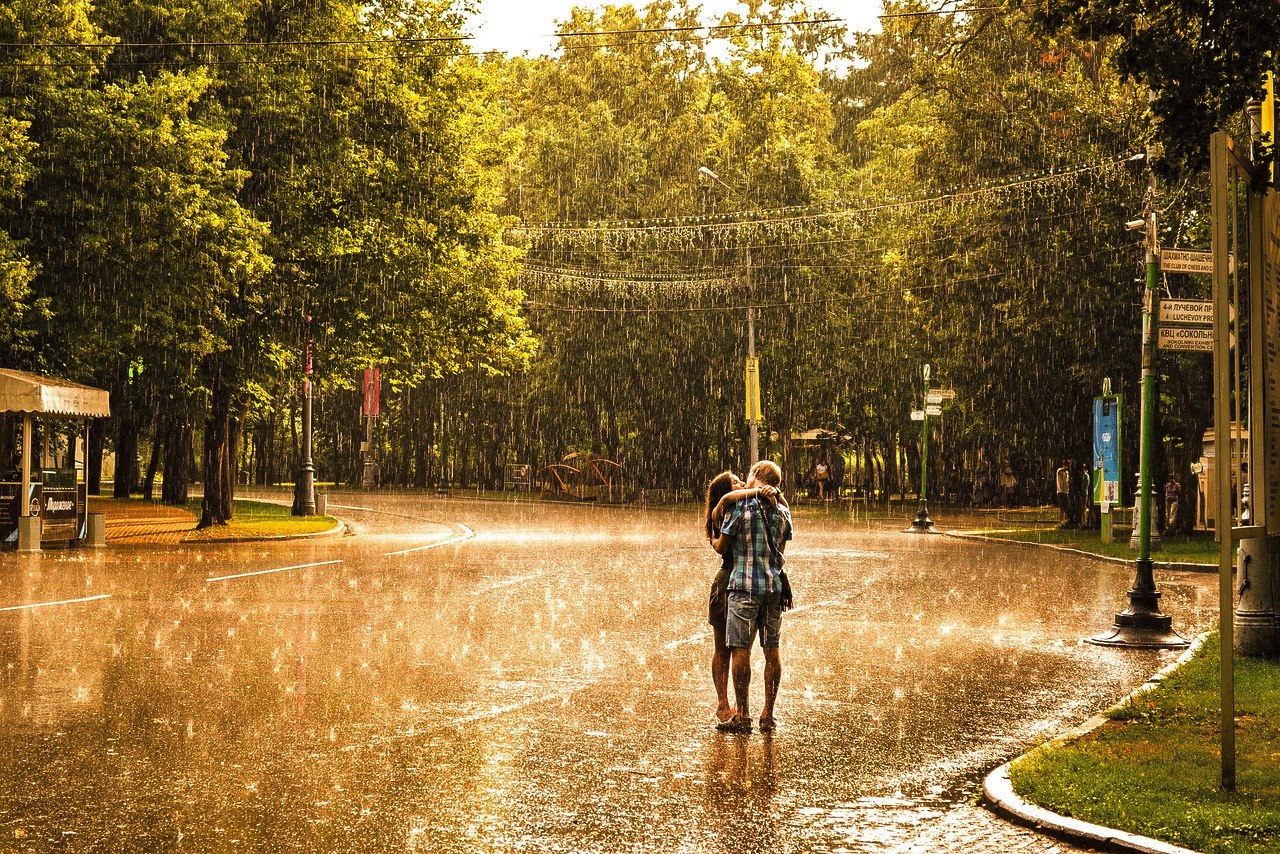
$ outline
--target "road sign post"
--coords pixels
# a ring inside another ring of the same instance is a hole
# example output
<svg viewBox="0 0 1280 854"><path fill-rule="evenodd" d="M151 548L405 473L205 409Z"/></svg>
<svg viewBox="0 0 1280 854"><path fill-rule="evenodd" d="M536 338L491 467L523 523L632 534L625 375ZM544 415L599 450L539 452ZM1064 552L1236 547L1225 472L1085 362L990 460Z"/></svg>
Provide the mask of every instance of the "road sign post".
<svg viewBox="0 0 1280 854"><path fill-rule="evenodd" d="M1155 409L1156 303L1160 265L1155 215L1153 207L1155 186L1153 176L1149 188L1143 225L1146 245L1146 277L1142 319L1142 371L1141 380L1139 493L1134 511L1138 550L1133 587L1128 592L1129 606L1117 614L1109 631L1087 638L1088 642L1097 645L1137 648L1180 648L1188 645L1188 641L1173 630L1171 618L1160 612L1151 556L1153 495L1152 490Z"/></svg>
<svg viewBox="0 0 1280 854"><path fill-rule="evenodd" d="M927 363L923 368L924 392L924 405L922 409L914 410L910 413L911 420L922 422L921 455L921 474L918 513L905 533L940 533L929 518L927 502L927 468L929 437L928 418L942 415L941 403L955 399L955 391L951 389L930 389L931 367Z"/></svg>

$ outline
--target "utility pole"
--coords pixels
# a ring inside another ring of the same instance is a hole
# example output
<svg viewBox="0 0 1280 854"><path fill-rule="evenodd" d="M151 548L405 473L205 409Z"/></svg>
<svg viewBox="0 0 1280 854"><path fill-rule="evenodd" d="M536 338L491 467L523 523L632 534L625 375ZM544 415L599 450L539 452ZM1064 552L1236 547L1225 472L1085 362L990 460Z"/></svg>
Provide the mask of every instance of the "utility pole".
<svg viewBox="0 0 1280 854"><path fill-rule="evenodd" d="M759 441L758 428L760 417L760 388L759 365L756 355L755 340L754 282L751 250L749 245L746 249L746 279L748 294L747 325L748 343L746 393L749 440L750 464L753 468L759 459Z"/></svg>
<svg viewBox="0 0 1280 854"><path fill-rule="evenodd" d="M759 460L759 422L761 418L759 364L756 354L755 337L754 275L751 250L750 246L745 246L745 278L748 295L747 318L747 341L748 349L745 368L745 414L748 422L750 466L754 466ZM742 195L718 176L714 171L704 165L699 167L699 173L716 182L742 200Z"/></svg>

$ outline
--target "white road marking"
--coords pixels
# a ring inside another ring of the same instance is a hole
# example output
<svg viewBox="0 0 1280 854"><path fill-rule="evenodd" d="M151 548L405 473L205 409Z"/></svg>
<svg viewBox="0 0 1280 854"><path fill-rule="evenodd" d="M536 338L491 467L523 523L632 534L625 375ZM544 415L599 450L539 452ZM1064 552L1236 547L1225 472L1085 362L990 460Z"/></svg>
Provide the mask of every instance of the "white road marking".
<svg viewBox="0 0 1280 854"><path fill-rule="evenodd" d="M110 598L114 594L98 594L92 596L49 602L33 603L14 606L0 607L0 612L14 611L44 607L82 603Z"/></svg>
<svg viewBox="0 0 1280 854"><path fill-rule="evenodd" d="M455 525L463 531L462 535L424 545L396 551L385 553L382 556L396 556L444 546L464 541L476 537L475 531L460 523L450 523Z"/></svg>
<svg viewBox="0 0 1280 854"><path fill-rule="evenodd" d="M471 595L479 595L491 592L495 590L514 585L541 577L541 573L536 573L527 575L507 578L502 580L496 581L471 591Z"/></svg>
<svg viewBox="0 0 1280 854"><path fill-rule="evenodd" d="M219 576L207 577L204 581L209 582L222 581L241 578L282 572L304 568L336 564L343 563L341 559L304 564L251 572Z"/></svg>

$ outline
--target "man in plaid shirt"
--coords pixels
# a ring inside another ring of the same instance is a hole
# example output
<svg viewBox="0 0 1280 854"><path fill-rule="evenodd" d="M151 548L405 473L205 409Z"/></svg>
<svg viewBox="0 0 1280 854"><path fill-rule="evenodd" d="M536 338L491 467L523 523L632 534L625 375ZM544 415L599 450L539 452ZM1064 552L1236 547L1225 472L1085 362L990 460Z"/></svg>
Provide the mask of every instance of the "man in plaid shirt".
<svg viewBox="0 0 1280 854"><path fill-rule="evenodd" d="M719 554L733 553L734 562L728 585L727 646L732 649L731 670L737 704L733 718L718 725L722 731L749 733L753 726L749 711L750 659L753 640L759 633L765 656L765 695L760 720L761 732L772 732L775 728L773 707L781 677L780 640L782 605L781 573L783 560L781 552L792 535L790 511L770 498L778 492L781 481L781 470L773 461L762 460L752 468L746 485L757 490L756 496L739 501L723 522L720 535L713 544Z"/></svg>

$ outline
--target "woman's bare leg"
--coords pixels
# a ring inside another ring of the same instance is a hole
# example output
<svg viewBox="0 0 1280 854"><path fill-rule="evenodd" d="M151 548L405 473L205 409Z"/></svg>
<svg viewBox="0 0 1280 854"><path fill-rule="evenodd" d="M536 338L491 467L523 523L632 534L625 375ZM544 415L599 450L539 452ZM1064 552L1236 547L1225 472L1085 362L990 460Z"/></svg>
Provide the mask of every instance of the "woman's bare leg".
<svg viewBox="0 0 1280 854"><path fill-rule="evenodd" d="M731 652L726 645L725 628L721 626L713 627L714 647L711 663L712 676L717 696L717 719L725 722L734 716L734 710L728 700L728 684L730 668L730 656Z"/></svg>

